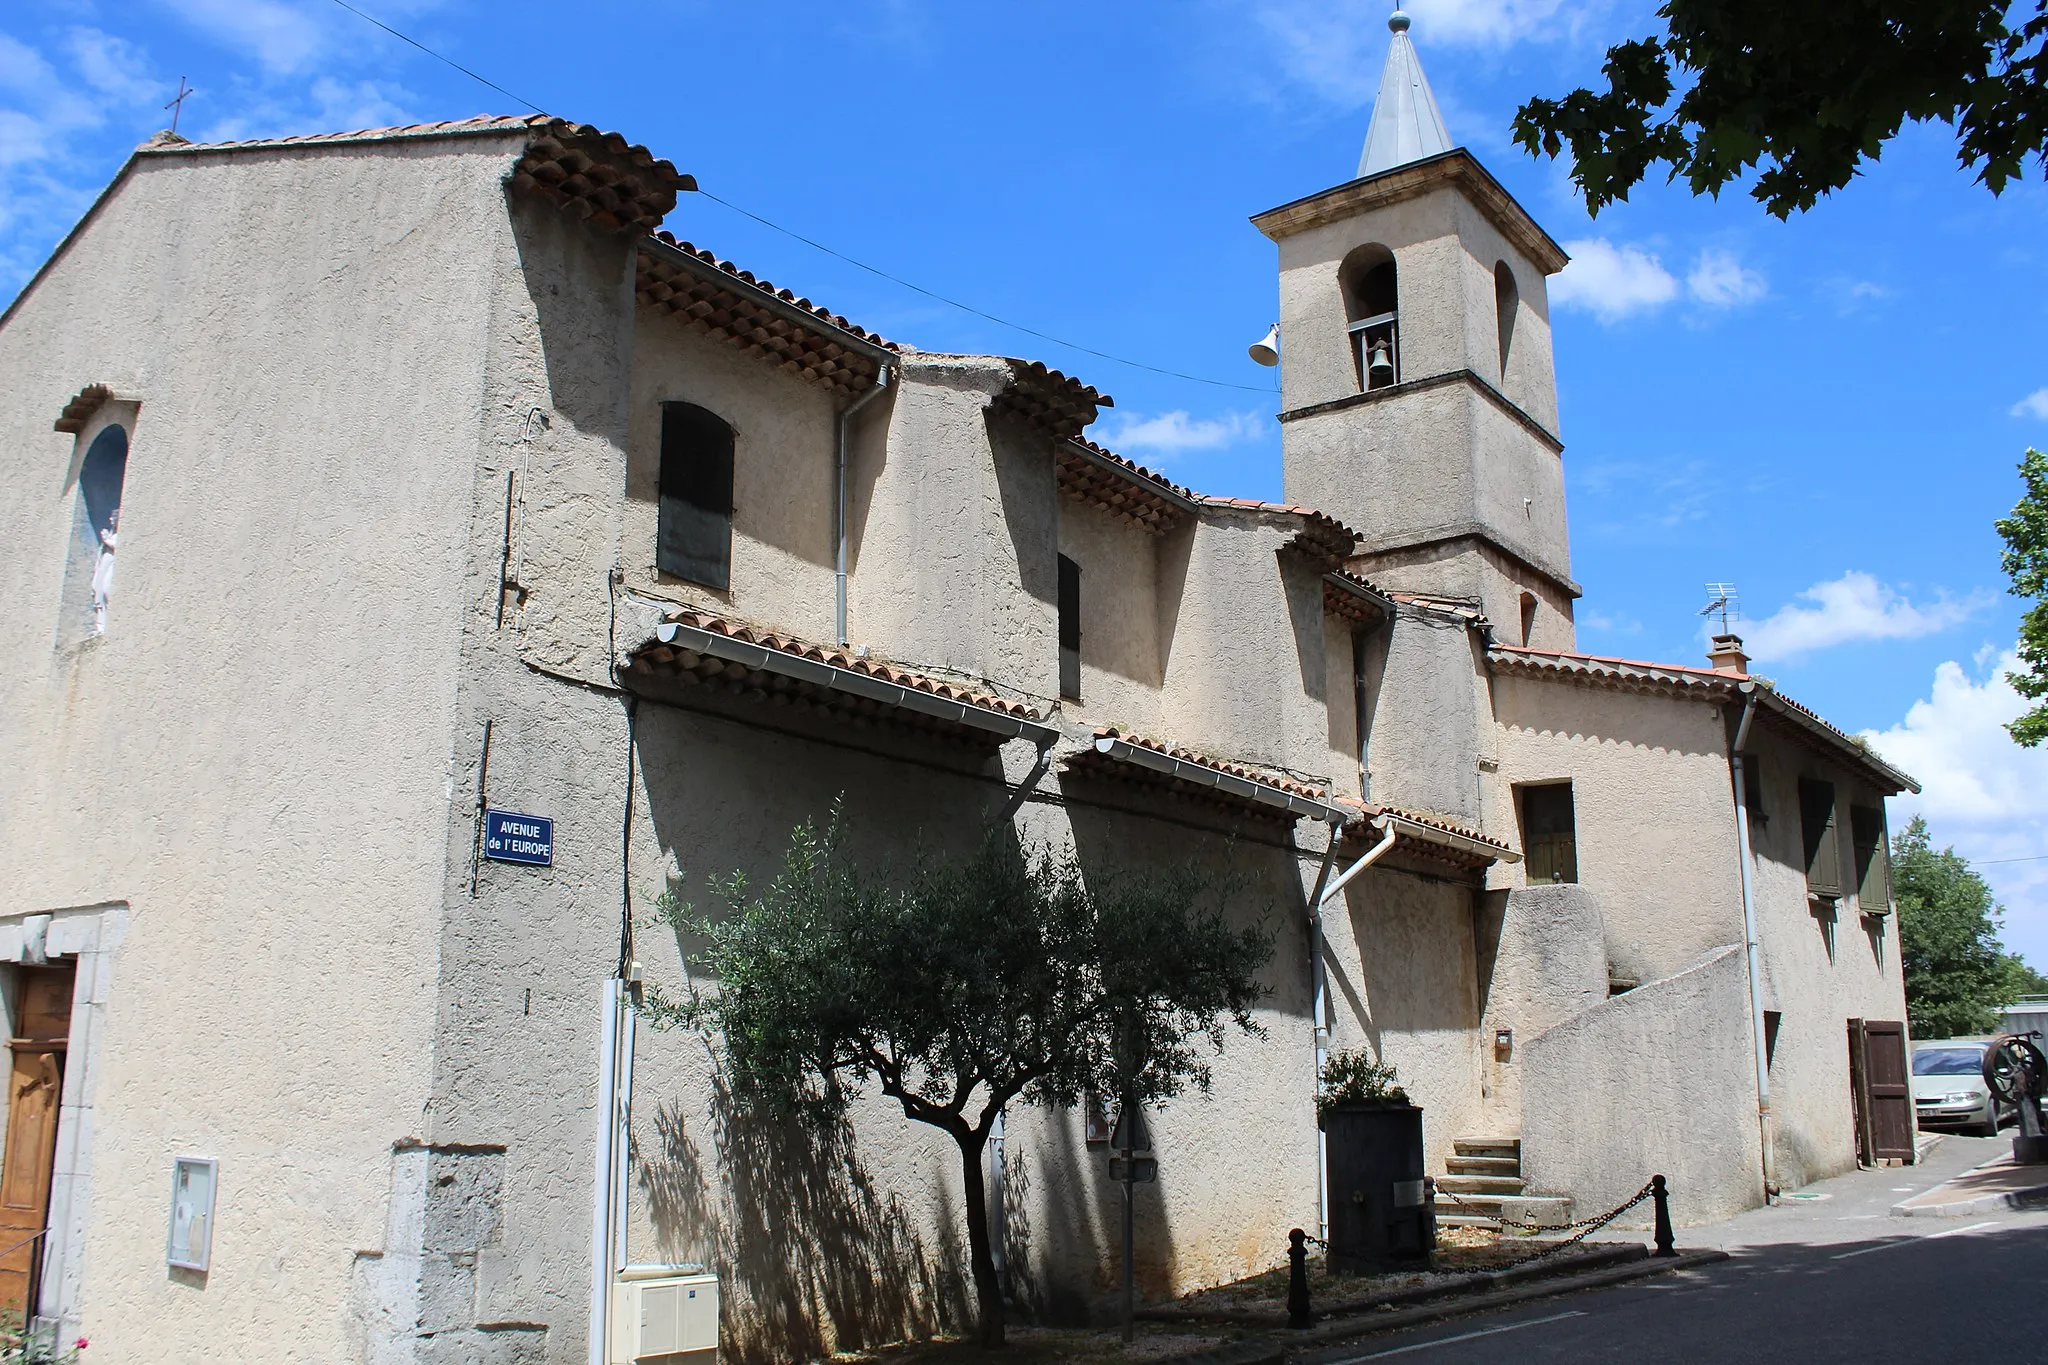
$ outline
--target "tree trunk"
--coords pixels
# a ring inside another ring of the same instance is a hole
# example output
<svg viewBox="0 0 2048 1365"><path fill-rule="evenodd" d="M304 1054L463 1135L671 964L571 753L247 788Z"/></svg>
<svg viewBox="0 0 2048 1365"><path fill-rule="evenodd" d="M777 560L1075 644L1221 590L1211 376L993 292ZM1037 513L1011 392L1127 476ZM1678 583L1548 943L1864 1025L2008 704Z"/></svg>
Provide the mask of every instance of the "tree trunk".
<svg viewBox="0 0 2048 1365"><path fill-rule="evenodd" d="M985 1148L985 1135L959 1134L955 1136L960 1148L971 1263L979 1310L978 1342L984 1349L1005 1345L1003 1297L994 1264L982 1161Z"/></svg>

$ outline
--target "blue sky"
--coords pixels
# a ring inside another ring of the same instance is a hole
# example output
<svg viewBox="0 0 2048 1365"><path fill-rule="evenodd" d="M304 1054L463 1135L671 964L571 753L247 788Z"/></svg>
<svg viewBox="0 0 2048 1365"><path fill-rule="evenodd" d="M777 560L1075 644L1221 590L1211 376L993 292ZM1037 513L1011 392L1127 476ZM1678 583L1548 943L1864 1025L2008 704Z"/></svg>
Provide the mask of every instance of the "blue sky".
<svg viewBox="0 0 2048 1365"><path fill-rule="evenodd" d="M1990 862L2048 853L2048 754L2017 751L1997 725L2019 706L1998 678L2021 605L2005 594L1992 522L2019 494L2014 465L2027 444L2048 445L2048 192L2037 177L1995 199L1957 167L1946 127L1911 128L1862 181L1805 216L1781 225L1738 191L1714 202L1657 184L1591 221L1559 168L1511 147L1507 122L1519 100L1594 79L1605 45L1650 30L1649 6L1590 0L1413 0L1414 37L1451 129L1577 258L1551 285L1582 649L1698 662L1705 581L1736 581L1758 669L1928 782L1915 808L1990 877L2008 908L2007 941L2048 966L2048 861ZM1244 357L1275 311L1274 251L1246 218L1352 175L1385 52L1384 10L1361 0L946 6L889 0L857 6L588 1L572 10L514 0L351 0L545 110L618 130L673 160L723 199L956 300L1086 347L1220 382L1192 383L1072 351L932 301L697 197L685 197L669 228L894 338L931 349L988 350L1039 357L1116 395L1096 437L1207 492L1280 496L1273 376ZM324 0L13 0L0 20L0 295L11 297L138 141L160 126L180 74L196 87L182 130L199 139L259 136L524 110Z"/></svg>

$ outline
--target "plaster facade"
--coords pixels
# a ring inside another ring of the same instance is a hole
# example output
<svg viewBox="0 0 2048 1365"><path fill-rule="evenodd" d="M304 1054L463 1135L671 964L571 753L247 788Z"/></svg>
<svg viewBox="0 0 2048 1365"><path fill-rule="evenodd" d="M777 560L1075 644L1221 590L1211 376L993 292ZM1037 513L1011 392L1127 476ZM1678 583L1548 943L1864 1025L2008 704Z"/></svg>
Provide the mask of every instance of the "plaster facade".
<svg viewBox="0 0 2048 1365"><path fill-rule="evenodd" d="M824 1139L748 1116L703 1040L640 1029L606 1058L604 1001L623 971L680 984L693 946L649 927L657 895L712 905L726 877L771 875L793 827L842 807L855 848L882 861L972 845L992 824L1113 878L1192 859L1244 878L1232 913L1273 930L1259 1036L1230 1038L1212 1084L1153 1115L1163 1175L1140 1199L1141 1287L1157 1297L1269 1268L1317 1207L1313 886L1391 831L1394 849L1322 911L1330 1041L1390 1059L1421 1106L1433 1168L1461 1135L1523 1135L1535 1177L1589 1199L1663 1152L1610 1129L1647 1082L1628 1049L1652 1045L1690 1079L1655 1100L1670 1123L1755 1133L1755 1096L1729 1068L1751 1054L1728 762L1732 673L1710 699L1595 688L1503 662L1495 626L1539 598L1533 646L1576 659L1540 230L1455 178L1281 239L1289 494L1324 510L1203 497L1100 451L1076 466L1073 444L1107 398L1029 361L900 349L647 231L633 212L686 180L615 137L541 118L225 148L145 147L0 323L0 439L22 491L0 504L0 741L22 778L0 791L0 954L42 916L98 918L50 937L84 962L60 1140L61 1223L42 1307L123 1362L247 1358L557 1365L588 1360L608 1258L717 1267L731 1359L790 1359L961 1322L965 1231L951 1144L874 1097ZM1779 1031L1781 1179L1807 1179L1849 1161L1840 1015L1899 1015L1897 965L1842 934L1827 957L1781 824L1757 840L1759 927ZM1086 1317L1113 1285L1115 1192L1077 1114L1016 1109L1006 1126L1000 1229L1012 1291L1034 1313ZM735 432L730 585L717 590L656 569L662 403L702 406ZM76 641L60 629L81 451L111 421L132 438L108 630ZM1387 244L1401 269L1404 383L1348 403L1332 272L1359 241ZM1524 886L1514 791L1568 776L1580 792L1581 887ZM170 1161L190 1154L222 1163L212 1270L167 1270L158 1254ZM1767 810L1814 764L1880 803L1884 772L1770 721L1759 728ZM604 1246L603 1076L629 1074L622 1231ZM481 856L486 808L551 817L553 864L517 867ZM1080 697L1059 696L1059 556L1080 565ZM1756 1149L1715 1145L1686 1176L1723 1203L1751 1197ZM1516 277L1513 338L1502 370L1496 267ZM848 650L836 649L836 530L844 519Z"/></svg>

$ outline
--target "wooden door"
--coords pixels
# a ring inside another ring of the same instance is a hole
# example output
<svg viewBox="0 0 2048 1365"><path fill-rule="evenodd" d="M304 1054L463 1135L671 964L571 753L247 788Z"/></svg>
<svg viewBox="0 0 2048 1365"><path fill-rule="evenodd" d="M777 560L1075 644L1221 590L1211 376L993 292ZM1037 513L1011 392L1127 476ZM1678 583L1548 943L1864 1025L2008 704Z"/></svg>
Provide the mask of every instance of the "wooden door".
<svg viewBox="0 0 2048 1365"><path fill-rule="evenodd" d="M0 1156L0 1312L32 1316L44 1246L35 1236L45 1228L48 1214L74 982L72 965L18 969L14 1037L10 1038L11 1067L4 1156Z"/></svg>
<svg viewBox="0 0 2048 1365"><path fill-rule="evenodd" d="M1871 1166L1876 1163L1871 1122L1866 1051L1867 1045L1864 1020L1852 1018L1848 1022L1848 1044L1852 1098L1852 1117L1855 1128L1858 1165Z"/></svg>
<svg viewBox="0 0 2048 1365"><path fill-rule="evenodd" d="M1877 1159L1897 1159L1911 1163L1915 1153L1915 1120L1906 1043L1906 1027L1902 1021L1864 1021L1863 1025L1864 1045L1863 1049L1867 1122L1872 1156Z"/></svg>

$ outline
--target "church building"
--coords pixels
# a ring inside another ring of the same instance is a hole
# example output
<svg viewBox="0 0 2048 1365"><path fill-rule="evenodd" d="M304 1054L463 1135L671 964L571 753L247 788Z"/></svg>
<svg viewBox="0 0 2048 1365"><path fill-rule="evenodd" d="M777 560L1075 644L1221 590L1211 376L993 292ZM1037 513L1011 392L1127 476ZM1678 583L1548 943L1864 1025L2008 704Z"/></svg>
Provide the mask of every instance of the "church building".
<svg viewBox="0 0 2048 1365"><path fill-rule="evenodd" d="M689 213L692 177L616 133L540 115L210 145L162 134L140 147L0 320L0 640L0 990L13 1040L0 1195L0 1296L114 1359L598 1365L650 1358L653 1295L703 1293L728 1360L793 1360L959 1324L970 1300L951 1142L872 1096L837 1135L791 1130L747 1109L704 1039L646 1028L632 1006L644 982L682 983L688 946L648 922L664 892L706 907L730 874L772 875L795 827L843 804L851 846L874 859L975 846L991 828L1073 852L1089 876L1197 863L1241 878L1233 912L1274 930L1260 1038L1230 1038L1211 1087L1149 1115L1161 1172L1138 1201L1141 1292L1158 1299L1280 1264L1290 1229L1327 1221L1315 1110L1318 1065L1332 1048L1369 1048L1420 1103L1444 1221L1558 1224L1611 1207L1662 1172L1681 1222L1704 1222L1914 1145L1883 803L1913 780L1752 672L1733 635L1696 664L1579 653L1546 283L1566 253L1448 132L1400 16L1357 175L1251 219L1276 246L1284 503L1199 493L1090 440L1108 394L1030 358L929 352L886 339L663 229ZM1120 1207L1094 1115L1016 1106L991 1167L1007 1288L1024 1312L1066 1321L1097 1313L1115 1285Z"/></svg>

